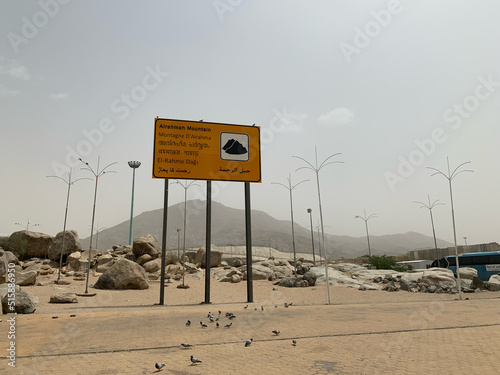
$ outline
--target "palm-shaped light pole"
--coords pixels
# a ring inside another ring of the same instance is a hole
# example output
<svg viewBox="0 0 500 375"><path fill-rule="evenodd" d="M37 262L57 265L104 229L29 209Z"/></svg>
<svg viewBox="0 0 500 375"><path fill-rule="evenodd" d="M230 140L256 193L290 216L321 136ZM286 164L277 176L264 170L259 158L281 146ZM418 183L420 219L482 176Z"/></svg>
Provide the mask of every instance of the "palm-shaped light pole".
<svg viewBox="0 0 500 375"><path fill-rule="evenodd" d="M115 164L117 164L117 162L112 163L107 165L107 166L100 170L99 168L100 160L100 156L98 156L97 168L95 172L89 164L90 163L83 161L80 157L79 160L87 166L80 169L84 170L88 170L94 175L95 181L95 187L93 205L93 209L91 226L91 230L89 251L88 264L86 284L85 294L88 294L88 286L90 273L91 255L91 247L94 228L95 211L96 205L97 190L99 178L106 173L117 173L114 171L106 171L106 169Z"/></svg>
<svg viewBox="0 0 500 375"><path fill-rule="evenodd" d="M365 209L364 212L364 216L362 216L356 215L355 218L357 218L362 219L365 223L366 231L367 235L368 249L369 255L371 258L371 252L370 241L369 237L368 226L367 222L372 218L378 217L376 213L370 214L372 215L367 216L366 211Z"/></svg>
<svg viewBox="0 0 500 375"><path fill-rule="evenodd" d="M17 222L13 224L18 225L23 227L27 230L28 230L33 227L40 226L40 224L34 224L30 225L29 220L29 218L26 225L25 225L18 222Z"/></svg>
<svg viewBox="0 0 500 375"><path fill-rule="evenodd" d="M138 167L140 167L141 163L142 162L136 161L129 161L128 164L133 170L132 191L131 206L131 210L129 228L129 245L132 245L133 233L133 216L134 200L135 180L135 172Z"/></svg>
<svg viewBox="0 0 500 375"><path fill-rule="evenodd" d="M310 208L308 208L307 211L309 213L310 219L311 236L312 244L313 263L313 266L316 266L315 257L314 240L313 230L312 213L312 209Z"/></svg>
<svg viewBox="0 0 500 375"><path fill-rule="evenodd" d="M183 276L182 282L182 286L185 286L185 260L186 240L186 220L187 214L186 216L187 210L187 191L190 187L195 185L200 186L199 184L196 184L194 180L188 183L187 179L184 183L183 183L176 179L175 183L179 184L183 187L185 191L184 198L185 198L184 203L184 212L183 233L183 254L182 261L183 267L182 278Z"/></svg>
<svg viewBox="0 0 500 375"><path fill-rule="evenodd" d="M98 239L99 233L103 230L108 228L105 227L101 227L100 228L99 223L96 223L94 230L95 230L96 236L95 245L95 249L98 249Z"/></svg>
<svg viewBox="0 0 500 375"><path fill-rule="evenodd" d="M452 184L452 180L459 174L465 172L474 172L468 169L458 170L463 166L472 162L470 161L465 162L459 165L451 173L450 170L449 159L447 156L447 166L448 174L446 174L436 168L428 167L427 168L435 171L431 176L439 174L443 176L448 180L449 184L450 197L452 218L453 230L454 235L455 257L456 264L457 282L457 287L459 295L460 300L462 300L460 274L459 269L458 248L457 244L456 231L454 209L453 201Z"/></svg>
<svg viewBox="0 0 500 375"><path fill-rule="evenodd" d="M317 184L319 207L322 236L322 240L324 249L325 261L325 274L327 286L328 296L328 304L332 304L331 303L328 272L326 252L326 246L324 234L324 228L322 210L320 190L319 171L324 167L331 164L338 163L343 163L343 161L328 161L331 159L341 154L342 153L338 153L328 156L323 162L318 165L317 150L315 146L315 163L314 165L309 162L305 159L297 156L292 156L299 159L306 163L308 165L299 168L296 170L305 169L313 170L316 174L316 178Z"/></svg>
<svg viewBox="0 0 500 375"><path fill-rule="evenodd" d="M432 212L432 210L435 206L442 205L446 205L443 203L439 202L439 200L435 200L435 201L431 203L430 197L428 194L428 204L419 201L415 201L412 203L417 203L421 205L420 209L421 208L425 208L429 209L431 222L435 247L436 251L436 257L437 255L437 249L438 251L437 243Z"/></svg>
<svg viewBox="0 0 500 375"><path fill-rule="evenodd" d="M272 184L276 184L282 186L288 190L289 190L290 204L291 214L291 218L292 240L292 246L294 258L294 262L295 276L297 275L296 268L297 270L296 259L296 250L295 245L294 228L293 209L293 205L292 190L299 185L304 182L310 181L308 180L304 180L294 185L292 185L291 175L290 173L287 179L288 181L288 186L284 184L276 182L272 182Z"/></svg>
<svg viewBox="0 0 500 375"><path fill-rule="evenodd" d="M68 180L65 179L61 177L52 175L48 176L45 177L48 177L57 178L63 181L68 185L65 212L63 230L62 243L60 255L59 266L58 277L57 281L59 282L61 275L62 262L64 247L67 218L69 202L71 185L75 183L80 180L92 180L89 178L80 178L73 181L72 182L71 176L72 178L72 169L70 168Z"/></svg>

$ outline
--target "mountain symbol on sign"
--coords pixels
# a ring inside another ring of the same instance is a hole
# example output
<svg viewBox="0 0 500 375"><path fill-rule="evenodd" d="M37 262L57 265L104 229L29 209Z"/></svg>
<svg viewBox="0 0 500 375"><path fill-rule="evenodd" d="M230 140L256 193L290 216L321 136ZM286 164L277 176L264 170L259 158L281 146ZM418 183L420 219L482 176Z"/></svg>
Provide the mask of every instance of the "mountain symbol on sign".
<svg viewBox="0 0 500 375"><path fill-rule="evenodd" d="M247 150L240 142L230 138L222 148L226 153L236 155L240 155L245 154L248 152Z"/></svg>

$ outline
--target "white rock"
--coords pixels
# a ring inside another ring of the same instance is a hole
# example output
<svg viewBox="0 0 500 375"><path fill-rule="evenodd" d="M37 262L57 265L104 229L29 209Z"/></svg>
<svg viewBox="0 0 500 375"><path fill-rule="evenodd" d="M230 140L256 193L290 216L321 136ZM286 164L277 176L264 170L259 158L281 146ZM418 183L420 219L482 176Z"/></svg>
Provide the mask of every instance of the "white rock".
<svg viewBox="0 0 500 375"><path fill-rule="evenodd" d="M500 291L500 275L492 275L489 280L488 283L488 289L491 291Z"/></svg>

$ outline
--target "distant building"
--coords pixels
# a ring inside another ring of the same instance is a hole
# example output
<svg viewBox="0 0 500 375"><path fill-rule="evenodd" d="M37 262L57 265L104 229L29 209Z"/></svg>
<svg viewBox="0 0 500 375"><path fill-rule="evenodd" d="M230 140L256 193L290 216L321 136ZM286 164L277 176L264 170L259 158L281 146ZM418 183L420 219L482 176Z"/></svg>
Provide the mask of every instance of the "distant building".
<svg viewBox="0 0 500 375"><path fill-rule="evenodd" d="M455 254L455 247L448 247L446 248L418 250L410 251L410 260L433 260L438 259L442 257ZM493 243L471 245L465 246L458 246L458 254L494 251L500 251L500 245L496 242L491 242Z"/></svg>

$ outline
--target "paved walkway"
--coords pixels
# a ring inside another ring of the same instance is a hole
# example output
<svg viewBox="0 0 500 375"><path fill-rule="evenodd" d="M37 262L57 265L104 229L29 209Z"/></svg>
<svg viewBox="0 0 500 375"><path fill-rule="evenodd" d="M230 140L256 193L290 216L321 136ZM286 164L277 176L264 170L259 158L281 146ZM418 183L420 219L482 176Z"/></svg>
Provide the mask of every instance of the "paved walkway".
<svg viewBox="0 0 500 375"><path fill-rule="evenodd" d="M445 301L373 304L304 306L264 306L264 311L257 302L244 309L244 304L232 304L185 306L161 306L96 309L75 308L73 312L55 315L25 315L16 317L16 369L7 366L8 361L4 356L8 348L6 315L0 325L0 345L3 354L0 360L0 374L155 374L154 362L165 363L165 368L159 373L174 374L479 374L498 374L500 370L500 298L471 301ZM220 329L208 321L207 314L210 310L216 314L221 309ZM191 365L190 355L202 360L203 364ZM237 317L230 321L223 315L229 310ZM244 342L252 337L255 342L245 349ZM184 349L179 345L184 342L192 344L192 348ZM278 337L272 333L273 328L282 331ZM189 328L185 324L188 318L193 323ZM209 327L202 328L199 321L205 322ZM296 346L291 345L294 338L298 341ZM223 327L232 321L230 329Z"/></svg>

